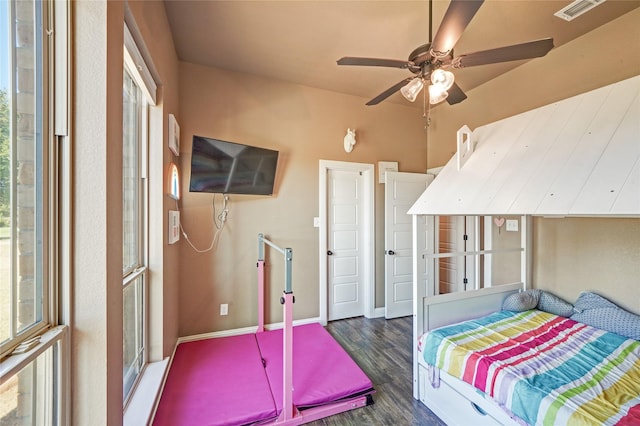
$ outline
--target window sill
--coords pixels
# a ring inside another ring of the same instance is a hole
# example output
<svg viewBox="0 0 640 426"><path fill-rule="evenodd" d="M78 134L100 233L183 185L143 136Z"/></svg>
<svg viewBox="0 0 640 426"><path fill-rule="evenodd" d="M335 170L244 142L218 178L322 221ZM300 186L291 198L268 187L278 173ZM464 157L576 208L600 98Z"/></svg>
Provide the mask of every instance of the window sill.
<svg viewBox="0 0 640 426"><path fill-rule="evenodd" d="M123 426L135 426L144 425L149 423L157 400L159 397L163 381L169 362L169 358L165 358L164 360L147 364L130 400L124 411L123 422Z"/></svg>

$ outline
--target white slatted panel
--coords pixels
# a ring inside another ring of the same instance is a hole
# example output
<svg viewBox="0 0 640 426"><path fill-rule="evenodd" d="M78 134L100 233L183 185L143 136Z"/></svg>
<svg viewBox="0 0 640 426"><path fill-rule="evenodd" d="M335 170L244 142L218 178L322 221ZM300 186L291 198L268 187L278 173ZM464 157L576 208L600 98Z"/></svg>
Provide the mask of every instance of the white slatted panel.
<svg viewBox="0 0 640 426"><path fill-rule="evenodd" d="M505 158L500 168L494 173L493 178L498 183L495 187L499 186L499 190L493 196L492 202L485 210L490 214L503 214L510 211L512 205L518 197L529 178L536 173L542 159L553 142L553 133L559 124L559 111L561 104L556 103L539 109L537 113L511 151Z"/></svg>
<svg viewBox="0 0 640 426"><path fill-rule="evenodd" d="M573 97L570 102L565 102L569 106L574 106L573 110L564 117L565 123L562 127L555 129L559 132L553 139L553 143L540 164L535 174L531 176L531 180L524 187L512 206L510 210L519 214L532 214L537 211L541 201L548 192L551 186L565 165L572 152L578 148L580 137L584 130L593 119L599 109L601 101L598 97ZM604 90L608 92L609 88Z"/></svg>
<svg viewBox="0 0 640 426"><path fill-rule="evenodd" d="M497 214L570 215L640 216L640 75L636 77L475 129L471 138L478 146L462 169L458 172L454 156L408 212L412 214L455 215L493 215Z"/></svg>
<svg viewBox="0 0 640 426"><path fill-rule="evenodd" d="M569 214L606 214L610 212L640 155L640 138L640 96L636 94L636 97L609 142L571 209ZM636 200L640 200L640 191L636 191ZM634 140L634 135L636 143L627 144L627 141Z"/></svg>
<svg viewBox="0 0 640 426"><path fill-rule="evenodd" d="M543 199L537 210L552 215L565 215L570 214L571 208L589 177L620 122L624 116L635 94L622 84L612 85L612 90L603 101L598 112L586 129L576 148L571 154L567 162Z"/></svg>
<svg viewBox="0 0 640 426"><path fill-rule="evenodd" d="M523 114L523 118L526 117L526 122L522 123L516 130L509 135L509 139L502 144L508 150L504 152L497 167L492 170L490 176L479 191L475 191L471 204L484 211L488 211L488 207L496 196L500 194L501 189L506 181L504 178L505 174L510 174L509 170L518 157L524 155L523 150L526 150L524 140L528 139L528 134L534 130L540 120L544 121L545 117L549 112L544 109L537 109ZM491 150L484 150L485 154Z"/></svg>
<svg viewBox="0 0 640 426"><path fill-rule="evenodd" d="M640 210L640 156L636 161L635 165L629 175L627 180L613 206L611 211L620 214L637 215Z"/></svg>

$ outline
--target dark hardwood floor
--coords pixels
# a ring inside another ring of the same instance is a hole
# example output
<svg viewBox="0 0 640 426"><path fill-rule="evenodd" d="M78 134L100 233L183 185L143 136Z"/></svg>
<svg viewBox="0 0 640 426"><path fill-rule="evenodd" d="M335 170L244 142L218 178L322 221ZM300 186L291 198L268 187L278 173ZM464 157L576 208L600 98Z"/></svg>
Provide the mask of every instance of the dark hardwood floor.
<svg viewBox="0 0 640 426"><path fill-rule="evenodd" d="M373 396L375 404L309 423L314 426L329 425L446 425L421 403L413 398L412 381L412 317L389 320L381 318L369 319L360 317L330 322L326 329L340 343L372 381L376 392Z"/></svg>

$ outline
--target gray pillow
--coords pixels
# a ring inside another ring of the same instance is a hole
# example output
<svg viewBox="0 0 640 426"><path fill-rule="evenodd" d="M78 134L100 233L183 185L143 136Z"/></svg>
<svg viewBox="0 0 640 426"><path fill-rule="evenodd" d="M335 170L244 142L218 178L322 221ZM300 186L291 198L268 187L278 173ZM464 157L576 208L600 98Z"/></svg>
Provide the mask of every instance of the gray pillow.
<svg viewBox="0 0 640 426"><path fill-rule="evenodd" d="M633 339L640 340L640 316L636 315L621 308L612 302L595 293L589 292L581 292L574 305L575 313L569 317L576 321L589 325Z"/></svg>
<svg viewBox="0 0 640 426"><path fill-rule="evenodd" d="M537 306L539 300L540 294L540 290L528 290L512 294L508 296L503 302L502 309L510 311L520 312L533 309Z"/></svg>
<svg viewBox="0 0 640 426"><path fill-rule="evenodd" d="M542 291L537 305L537 309L554 314L560 316L566 317L570 317L574 312L574 306L568 302L546 291Z"/></svg>

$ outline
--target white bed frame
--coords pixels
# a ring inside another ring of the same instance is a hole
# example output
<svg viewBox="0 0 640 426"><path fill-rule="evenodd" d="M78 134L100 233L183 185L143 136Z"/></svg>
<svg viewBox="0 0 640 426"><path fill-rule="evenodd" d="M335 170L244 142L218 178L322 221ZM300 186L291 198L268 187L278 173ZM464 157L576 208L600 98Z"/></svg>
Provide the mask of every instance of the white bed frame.
<svg viewBox="0 0 640 426"><path fill-rule="evenodd" d="M482 397L474 387L440 370L440 384L438 388L433 388L427 366L417 348L418 339L425 332L435 328L486 315L500 310L504 299L509 295L521 291L524 287L523 282L475 290L420 298L419 307L414 319L414 398L422 402L441 419L449 425L473 426L490 425L518 425L493 401Z"/></svg>
<svg viewBox="0 0 640 426"><path fill-rule="evenodd" d="M426 332L432 329L470 319L477 318L501 310L504 299L511 294L530 288L532 273L531 239L532 229L530 216L521 216L520 275L519 282L466 291L438 295L433 277L437 276L434 265L428 262L426 274L420 272L425 268L424 260L462 255L488 254L497 253L502 250L476 250L463 253L454 253L438 254L434 245L421 240L414 230L413 313L413 376L414 398L422 402L439 417L449 425L469 426L492 425L518 425L506 412L494 402L481 396L474 387L441 371L440 376L440 386L436 388L432 387L426 364L418 352L418 339ZM417 229L418 215L413 215L413 230Z"/></svg>

